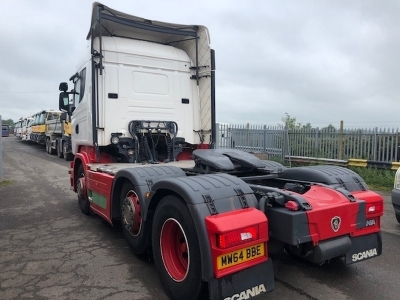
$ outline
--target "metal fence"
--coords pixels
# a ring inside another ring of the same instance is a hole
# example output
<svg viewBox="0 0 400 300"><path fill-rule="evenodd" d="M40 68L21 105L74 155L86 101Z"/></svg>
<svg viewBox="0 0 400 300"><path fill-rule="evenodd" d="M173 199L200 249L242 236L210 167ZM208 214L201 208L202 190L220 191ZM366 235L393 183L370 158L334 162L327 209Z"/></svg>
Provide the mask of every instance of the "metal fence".
<svg viewBox="0 0 400 300"><path fill-rule="evenodd" d="M272 127L253 125L237 125L217 123L217 148L233 148L256 153L267 153L270 159L279 160L283 161L286 156L294 156L311 157L342 160L353 159L362 159L386 162L396 162L400 160L399 145L399 133L398 129L377 128L367 129L338 129L331 127L321 129L317 128L308 128L288 130L278 126Z"/></svg>

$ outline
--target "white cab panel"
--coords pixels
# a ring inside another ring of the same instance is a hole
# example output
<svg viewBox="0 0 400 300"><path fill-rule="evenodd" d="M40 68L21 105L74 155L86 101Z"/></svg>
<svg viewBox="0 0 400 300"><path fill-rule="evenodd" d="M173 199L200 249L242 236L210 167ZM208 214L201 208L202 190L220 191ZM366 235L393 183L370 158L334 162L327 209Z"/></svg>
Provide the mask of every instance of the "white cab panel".
<svg viewBox="0 0 400 300"><path fill-rule="evenodd" d="M185 138L187 142L195 144L200 142L197 134L192 131L200 129L198 88L195 80L191 80L191 61L184 51L173 47L154 43L113 37L103 37L103 75L99 77L99 114L98 127L102 129L98 130L99 146L108 145L110 141L111 133L121 132L125 136L130 137L128 130L128 125L131 120L148 120L175 121L179 127L178 136ZM98 39L95 39L95 49L98 49ZM118 98L109 97L110 94L118 95Z"/></svg>

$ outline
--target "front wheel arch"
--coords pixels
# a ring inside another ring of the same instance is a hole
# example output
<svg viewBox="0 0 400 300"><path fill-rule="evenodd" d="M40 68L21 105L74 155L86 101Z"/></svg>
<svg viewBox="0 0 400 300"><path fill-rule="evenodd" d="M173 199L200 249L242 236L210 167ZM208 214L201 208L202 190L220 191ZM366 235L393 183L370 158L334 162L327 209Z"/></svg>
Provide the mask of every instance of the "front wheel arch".
<svg viewBox="0 0 400 300"><path fill-rule="evenodd" d="M78 176L79 166L80 168L81 164L84 169L84 171L86 171L81 160L80 159L76 159L74 162L72 184L73 182L73 189L75 193L76 191L76 179Z"/></svg>
<svg viewBox="0 0 400 300"><path fill-rule="evenodd" d="M87 193L88 193L87 188L86 176L84 167L81 163L77 169L77 177L75 177L75 185L77 186L78 202L81 212L86 215L90 215L91 211L89 199Z"/></svg>

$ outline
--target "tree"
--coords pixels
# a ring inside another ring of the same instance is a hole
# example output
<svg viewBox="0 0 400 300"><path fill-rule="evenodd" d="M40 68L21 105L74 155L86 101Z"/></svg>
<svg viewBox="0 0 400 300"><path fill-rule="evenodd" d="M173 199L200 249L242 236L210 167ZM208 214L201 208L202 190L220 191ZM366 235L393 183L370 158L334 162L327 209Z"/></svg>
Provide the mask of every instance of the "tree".
<svg viewBox="0 0 400 300"><path fill-rule="evenodd" d="M321 129L321 131L330 132L336 132L336 128L331 124L328 125L328 126Z"/></svg>
<svg viewBox="0 0 400 300"><path fill-rule="evenodd" d="M8 126L13 127L15 122L11 119L2 119L2 124L6 125L10 125Z"/></svg>
<svg viewBox="0 0 400 300"><path fill-rule="evenodd" d="M302 127L302 126L308 128L308 125L311 129L311 125L312 124L308 123L305 125L301 124L303 123L296 122L296 118L294 117L292 117L286 112L284 117L281 119L284 124L279 124L279 126L283 127L290 130L303 128Z"/></svg>

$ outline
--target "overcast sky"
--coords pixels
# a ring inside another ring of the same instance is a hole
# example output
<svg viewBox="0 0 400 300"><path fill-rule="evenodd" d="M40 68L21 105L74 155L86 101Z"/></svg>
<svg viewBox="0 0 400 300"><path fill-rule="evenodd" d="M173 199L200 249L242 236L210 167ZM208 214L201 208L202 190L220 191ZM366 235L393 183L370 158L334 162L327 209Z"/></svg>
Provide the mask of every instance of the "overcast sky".
<svg viewBox="0 0 400 300"><path fill-rule="evenodd" d="M114 9L144 18L175 23L204 25L209 28L212 48L216 50L216 86L217 122L243 124L278 125L286 112L300 123L309 123L316 128L333 124L336 128L343 119L345 127L373 127L400 128L400 0L323 1L277 0L242 1L232 0L222 1L156 0L105 0L100 2ZM81 0L60 1L56 0L1 0L2 4L0 23L0 113L3 119L25 117L44 109L58 108L58 85L75 73L77 64L87 44L86 37L89 30L92 5L93 1Z"/></svg>

